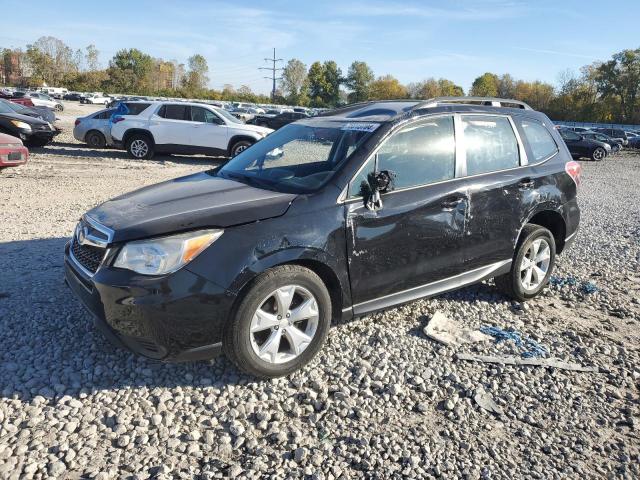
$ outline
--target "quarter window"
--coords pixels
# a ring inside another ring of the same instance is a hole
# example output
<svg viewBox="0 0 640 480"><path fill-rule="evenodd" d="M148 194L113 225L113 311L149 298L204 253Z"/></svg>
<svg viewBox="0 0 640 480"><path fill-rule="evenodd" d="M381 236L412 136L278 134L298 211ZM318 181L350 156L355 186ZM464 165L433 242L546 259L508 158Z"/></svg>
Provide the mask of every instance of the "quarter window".
<svg viewBox="0 0 640 480"><path fill-rule="evenodd" d="M466 157L467 175L474 175L508 169L519 166L520 160L517 140L510 122L506 117L474 115L474 116L462 116L462 125L464 133L464 142L466 150Z"/></svg>
<svg viewBox="0 0 640 480"><path fill-rule="evenodd" d="M524 135L531 149L535 161L540 161L551 156L558 150L556 144L551 135L543 125L536 121L522 120L521 125L524 132Z"/></svg>
<svg viewBox="0 0 640 480"><path fill-rule="evenodd" d="M378 151L377 170L381 171L386 170L391 172L393 178L392 189L400 189L447 180L455 177L455 143L453 117L445 116L430 119L404 127L387 140Z"/></svg>

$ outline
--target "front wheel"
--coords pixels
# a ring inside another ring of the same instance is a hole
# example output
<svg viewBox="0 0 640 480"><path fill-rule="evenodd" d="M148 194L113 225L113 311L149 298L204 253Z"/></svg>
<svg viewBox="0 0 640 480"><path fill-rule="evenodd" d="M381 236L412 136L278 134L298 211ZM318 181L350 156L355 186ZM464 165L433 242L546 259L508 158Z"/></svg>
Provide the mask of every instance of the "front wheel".
<svg viewBox="0 0 640 480"><path fill-rule="evenodd" d="M286 375L299 369L311 360L320 349L327 336L332 313L330 296L323 282L313 271L298 265L284 265L269 270L258 277L242 300L234 316L225 329L223 347L226 354L242 371L261 378L272 378Z"/></svg>
<svg viewBox="0 0 640 480"><path fill-rule="evenodd" d="M230 152L230 156L233 157L237 156L240 153L250 147L254 143L253 141L245 140L240 140L233 145Z"/></svg>
<svg viewBox="0 0 640 480"><path fill-rule="evenodd" d="M60 112L63 111L64 107L62 106L64 105L58 104L55 105L55 110Z"/></svg>
<svg viewBox="0 0 640 480"><path fill-rule="evenodd" d="M549 230L539 225L527 224L523 229L516 250L510 272L494 279L496 286L506 294L518 301L527 301L540 293L548 282L555 265L556 246L554 238Z"/></svg>
<svg viewBox="0 0 640 480"><path fill-rule="evenodd" d="M597 147L592 153L590 158L594 161L599 161L603 160L606 156L606 152L604 148L600 147Z"/></svg>

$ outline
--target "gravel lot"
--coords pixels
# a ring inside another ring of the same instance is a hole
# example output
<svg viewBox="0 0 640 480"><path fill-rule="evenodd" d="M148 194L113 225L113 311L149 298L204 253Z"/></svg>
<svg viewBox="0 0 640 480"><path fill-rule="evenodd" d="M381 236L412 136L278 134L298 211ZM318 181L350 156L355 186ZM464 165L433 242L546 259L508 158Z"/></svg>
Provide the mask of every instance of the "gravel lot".
<svg viewBox="0 0 640 480"><path fill-rule="evenodd" d="M125 191L211 167L216 161L205 157L161 157L146 162L129 161L123 151L94 151L74 141L70 132L75 116L97 109L68 102L59 122L66 130L52 146L33 150L30 164L0 173L0 478L304 478L562 478L639 478L639 404L640 364L640 155L627 153L597 164L585 162L580 200L583 216L579 237L571 250L559 258L558 278L573 276L578 282L550 287L543 296L525 305L514 304L496 292L491 282L334 326L323 351L311 365L288 378L263 382L242 375L224 358L196 364L167 365L155 363L114 348L94 330L85 311L63 283L62 250L79 216L92 206ZM457 349L441 345L425 337L422 329L437 310L471 329L486 325L513 328L545 345L554 357L601 368L600 374L538 368L457 361L455 351L495 354L519 352L513 342L472 344ZM474 398L479 389L489 392L503 413L492 413L479 407ZM591 282L598 290L590 294L581 282Z"/></svg>

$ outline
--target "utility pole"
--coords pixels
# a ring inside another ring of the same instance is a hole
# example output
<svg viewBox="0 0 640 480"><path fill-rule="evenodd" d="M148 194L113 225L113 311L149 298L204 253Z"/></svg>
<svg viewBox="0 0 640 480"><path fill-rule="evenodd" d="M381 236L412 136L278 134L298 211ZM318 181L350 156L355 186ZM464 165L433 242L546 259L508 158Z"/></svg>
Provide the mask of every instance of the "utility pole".
<svg viewBox="0 0 640 480"><path fill-rule="evenodd" d="M281 79L283 77L276 77L276 73L284 69L276 66L277 62L283 62L283 58L276 58L276 50L274 47L273 52L273 58L265 58L264 60L267 62L272 62L272 67L260 67L259 70L268 70L272 72L272 75L269 77L263 77L266 79L272 79L272 85L271 100L274 101L276 93L276 81Z"/></svg>

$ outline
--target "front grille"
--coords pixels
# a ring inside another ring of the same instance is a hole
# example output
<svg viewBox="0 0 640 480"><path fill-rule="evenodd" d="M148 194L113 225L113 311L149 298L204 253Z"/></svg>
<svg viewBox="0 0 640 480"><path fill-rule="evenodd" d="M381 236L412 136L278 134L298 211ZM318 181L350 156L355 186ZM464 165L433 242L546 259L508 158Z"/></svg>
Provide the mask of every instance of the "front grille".
<svg viewBox="0 0 640 480"><path fill-rule="evenodd" d="M96 272L104 257L105 253L105 249L89 245L79 245L74 237L71 247L72 254L75 259L80 265L93 274Z"/></svg>

